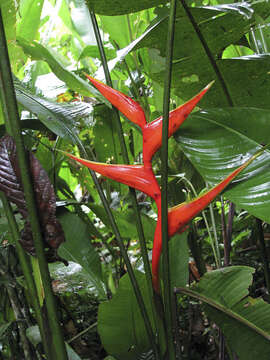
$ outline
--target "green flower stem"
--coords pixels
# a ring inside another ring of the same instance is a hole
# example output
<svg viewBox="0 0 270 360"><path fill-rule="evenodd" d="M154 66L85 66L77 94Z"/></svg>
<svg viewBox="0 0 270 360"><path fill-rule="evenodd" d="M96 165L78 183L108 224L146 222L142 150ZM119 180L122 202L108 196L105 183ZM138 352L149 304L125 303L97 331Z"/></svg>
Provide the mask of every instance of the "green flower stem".
<svg viewBox="0 0 270 360"><path fill-rule="evenodd" d="M186 0L180 0L185 11L202 45L211 65L216 75L221 87L222 88L226 99L229 106L235 106L231 97L225 81L220 71L212 54L208 45L201 32L199 27L194 18L190 10L185 1Z"/></svg>
<svg viewBox="0 0 270 360"><path fill-rule="evenodd" d="M32 186L27 155L24 146L20 126L19 117L13 83L8 54L1 12L0 9L0 80L0 91L4 112L7 132L12 135L15 141L17 150L19 166L21 171L21 175L25 198L27 206L33 236L34 244L40 268L44 288L45 298L49 321L50 330L53 335L52 340L52 352L55 359L60 360L67 360L67 355L62 332L58 319L56 301L52 289L50 276L47 263L44 252L42 234L41 236L40 226L37 215L38 212L36 207L35 198Z"/></svg>
<svg viewBox="0 0 270 360"><path fill-rule="evenodd" d="M159 351L152 328L138 284L134 274L134 272L130 262L125 248L122 241L119 241L119 246L126 265L141 312L144 320L146 329L153 349L155 354L156 359L159 359ZM152 280L150 264L148 256L145 238L138 206L136 197L136 193L133 188L129 188L131 196L133 208L135 212L135 219L139 238L142 255L150 298L153 298ZM112 82L102 41L99 30L95 14L91 11L90 14L95 34L101 57L103 67L107 84L112 87ZM114 107L115 114L117 119L117 130L124 162L129 165L129 160L119 113ZM152 308L155 321L157 324L154 307ZM121 239L118 235L116 239Z"/></svg>
<svg viewBox="0 0 270 360"><path fill-rule="evenodd" d="M168 225L168 197L167 193L168 181L168 130L169 122L170 100L170 94L172 70L173 47L174 41L175 22L176 14L176 0L171 0L167 39L166 58L166 71L164 85L163 112L162 135L162 139L161 158L162 162L161 167L161 200L162 228L162 264L164 288L164 299L165 315L167 335L168 353L168 359L175 360L174 334L173 333L173 322L175 326L175 320L173 316L173 308L174 304L170 279L169 262Z"/></svg>
<svg viewBox="0 0 270 360"><path fill-rule="evenodd" d="M14 241L17 253L20 263L26 282L27 286L35 313L37 322L39 327L40 331L45 352L48 359L50 358L50 345L47 338L45 336L44 327L41 310L37 294L37 290L33 279L32 272L27 256L22 247L19 241L20 236L16 220L11 207L4 193L0 191L0 196L3 206L4 210L6 214L9 226L13 241Z"/></svg>

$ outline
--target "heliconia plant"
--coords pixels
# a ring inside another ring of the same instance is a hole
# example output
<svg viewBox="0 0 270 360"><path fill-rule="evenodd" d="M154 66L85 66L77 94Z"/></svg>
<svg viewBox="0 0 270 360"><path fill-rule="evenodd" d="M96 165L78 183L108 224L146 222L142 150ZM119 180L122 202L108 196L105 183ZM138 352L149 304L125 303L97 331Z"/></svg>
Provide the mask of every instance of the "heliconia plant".
<svg viewBox="0 0 270 360"><path fill-rule="evenodd" d="M161 191L154 174L151 162L153 156L157 150L161 147L162 141L162 116L147 124L144 112L140 105L128 96L114 89L87 75L86 76L91 82L100 92L114 106L132 122L141 128L143 139L143 164L139 165L111 164L100 163L87 160L80 158L68 153L66 155L94 171L106 177L134 188L145 193L155 201L157 206L157 223L154 237L152 255L152 277L153 287L156 292L160 292L159 269L159 264L162 251L161 220ZM170 237L177 233L185 230L189 221L205 208L217 195L221 193L230 182L260 154L259 152L231 173L217 185L202 195L189 202L182 203L169 209L168 212L168 232ZM170 112L169 117L169 126L168 137L172 136L178 129L212 85L212 82L199 93L190 100L176 109Z"/></svg>

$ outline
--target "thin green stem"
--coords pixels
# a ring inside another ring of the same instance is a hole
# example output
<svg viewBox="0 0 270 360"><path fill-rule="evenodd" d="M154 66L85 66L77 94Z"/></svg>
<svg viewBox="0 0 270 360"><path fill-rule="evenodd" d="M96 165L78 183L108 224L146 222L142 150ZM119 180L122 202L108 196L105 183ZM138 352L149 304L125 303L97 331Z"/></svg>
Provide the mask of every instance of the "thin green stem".
<svg viewBox="0 0 270 360"><path fill-rule="evenodd" d="M33 279L32 272L27 256L24 251L19 241L20 236L17 224L11 207L4 193L0 192L0 196L3 206L8 222L12 238L16 248L17 254L19 258L20 263L26 282L27 286L35 313L37 322L39 327L40 331L45 352L48 359L50 358L50 346L49 339L45 336L44 327L41 309L39 303L37 294L37 290Z"/></svg>
<svg viewBox="0 0 270 360"><path fill-rule="evenodd" d="M42 277L45 295L46 305L48 313L50 329L53 334L52 341L53 356L59 360L67 360L67 355L62 332L58 319L57 308L51 285L51 281L47 263L43 247L43 239L41 234L39 221L37 216L38 212L37 210L30 172L27 155L24 146L20 125L16 99L9 60L3 24L2 15L0 9L0 85L1 99L3 104L6 128L9 134L13 136L16 144L19 165L21 173L21 178L31 226L35 248L39 264Z"/></svg>
<svg viewBox="0 0 270 360"><path fill-rule="evenodd" d="M256 221L259 240L260 245L261 255L263 261L264 267L264 272L266 285L268 292L269 294L270 292L270 273L269 260L267 251L264 238L264 234L262 224L262 220L261 220L257 218Z"/></svg>
<svg viewBox="0 0 270 360"><path fill-rule="evenodd" d="M206 41L200 30L200 29L191 12L185 1L186 0L180 0L185 11L202 45L210 63L216 75L221 87L222 88L227 102L229 106L235 106L231 97L225 81L218 67L216 62Z"/></svg>
<svg viewBox="0 0 270 360"><path fill-rule="evenodd" d="M159 351L155 339L151 324L136 278L125 248L122 241L119 241L119 246L127 268L132 284L145 324L146 329L153 349L157 360L159 358ZM152 279L149 259L148 258L147 248L143 229L138 205L136 197L136 193L133 188L129 188L131 196L133 208L135 212L135 218L142 254L150 298L153 296L152 283ZM97 43L99 48L101 58L106 80L107 84L112 88L112 82L103 45L98 26L95 14L90 12L91 19L92 21ZM129 163L128 153L123 133L119 112L114 108L117 121L117 131L123 157L125 164ZM152 308L153 313L155 319L155 310ZM116 239L120 239L118 235Z"/></svg>
<svg viewBox="0 0 270 360"><path fill-rule="evenodd" d="M173 330L174 317L173 316L173 305L174 307L170 278L168 235L168 196L167 192L168 182L168 130L169 122L170 100L171 79L172 73L173 46L174 42L175 21L176 15L176 0L171 0L167 39L166 58L166 71L164 85L163 112L162 135L162 139L161 158L162 162L161 167L161 203L162 225L162 264L164 288L164 303L167 334L168 354L168 358L171 360L175 359L174 337Z"/></svg>

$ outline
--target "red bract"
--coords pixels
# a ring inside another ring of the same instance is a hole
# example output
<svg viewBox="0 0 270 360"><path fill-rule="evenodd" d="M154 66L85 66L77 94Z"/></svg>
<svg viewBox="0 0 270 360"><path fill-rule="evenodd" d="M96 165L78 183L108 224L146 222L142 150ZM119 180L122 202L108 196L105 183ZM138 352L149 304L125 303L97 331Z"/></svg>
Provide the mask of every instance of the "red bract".
<svg viewBox="0 0 270 360"><path fill-rule="evenodd" d="M106 98L131 121L141 127L143 138L143 165L128 165L104 164L81 159L69 154L68 156L95 171L109 178L127 185L145 193L154 199L157 205L158 217L154 239L152 257L152 266L153 286L156 292L159 292L159 262L162 250L161 221L161 192L152 169L151 160L155 152L161 147L162 139L162 117L155 120L150 123L146 123L145 116L140 105L127 96L94 79L87 75L89 79L101 93ZM178 231L184 231L189 221L200 212L244 169L259 154L256 154L217 185L206 193L190 202L178 205L168 210L168 230L170 238ZM207 91L212 84L208 84L202 91L189 101L175 110L170 112L169 117L169 137L177 130Z"/></svg>

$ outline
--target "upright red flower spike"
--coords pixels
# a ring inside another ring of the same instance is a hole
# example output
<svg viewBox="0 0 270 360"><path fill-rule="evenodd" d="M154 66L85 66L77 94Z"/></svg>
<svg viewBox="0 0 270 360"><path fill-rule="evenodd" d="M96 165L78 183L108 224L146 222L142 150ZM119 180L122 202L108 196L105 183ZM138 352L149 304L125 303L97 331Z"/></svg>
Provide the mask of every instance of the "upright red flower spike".
<svg viewBox="0 0 270 360"><path fill-rule="evenodd" d="M70 154L66 154L71 158L109 178L127 185L145 193L154 199L157 205L158 217L154 238L152 257L152 265L153 287L156 292L159 292L159 262L162 250L161 223L161 192L152 169L151 160L155 152L161 147L162 139L162 117L159 118L147 124L141 106L129 97L86 75L88 78L103 95L132 122L140 126L143 137L143 165L130 165L104 164L90 161L78 158ZM188 203L180 204L168 210L168 228L169 236L173 236L178 231L184 231L189 221L200 212L252 161L261 153L257 153L213 188L201 196ZM180 107L169 113L169 137L175 132L184 121L200 100L209 89L212 84L210 82L200 93Z"/></svg>

